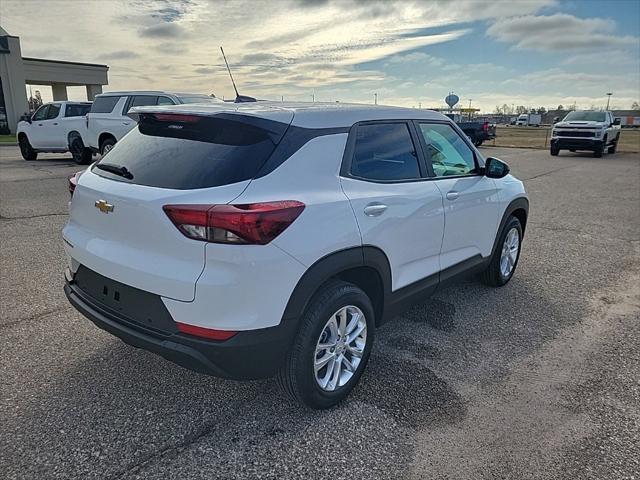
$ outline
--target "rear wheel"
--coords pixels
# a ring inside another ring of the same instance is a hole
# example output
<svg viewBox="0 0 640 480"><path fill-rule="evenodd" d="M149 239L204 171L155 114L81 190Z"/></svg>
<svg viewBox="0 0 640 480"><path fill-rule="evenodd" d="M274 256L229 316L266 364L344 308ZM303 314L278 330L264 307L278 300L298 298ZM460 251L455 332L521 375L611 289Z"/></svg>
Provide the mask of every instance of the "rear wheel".
<svg viewBox="0 0 640 480"><path fill-rule="evenodd" d="M501 233L493 256L487 268L481 275L481 281L486 284L492 286L503 286L510 280L515 271L519 258L522 240L522 227L518 218L511 216L507 221Z"/></svg>
<svg viewBox="0 0 640 480"><path fill-rule="evenodd" d="M477 139L474 143L475 146L478 147L482 145L483 144L483 140L479 139Z"/></svg>
<svg viewBox="0 0 640 480"><path fill-rule="evenodd" d="M357 383L368 361L374 338L374 312L369 298L361 289L352 284L336 280L326 285L314 296L301 319L299 331L288 354L285 362L278 375L278 382L289 396L311 408L320 409L330 408L346 398Z"/></svg>
<svg viewBox="0 0 640 480"><path fill-rule="evenodd" d="M115 139L110 137L103 140L100 145L100 152L102 156L103 156L107 155L109 151L113 148L116 143Z"/></svg>
<svg viewBox="0 0 640 480"><path fill-rule="evenodd" d="M80 137L76 136L71 141L69 147L75 162L76 163L81 165L90 163L92 158L92 154L91 150L85 147L83 142Z"/></svg>
<svg viewBox="0 0 640 480"><path fill-rule="evenodd" d="M26 135L23 134L19 136L19 145L22 156L24 160L31 161L36 160L38 155L36 151L32 147Z"/></svg>

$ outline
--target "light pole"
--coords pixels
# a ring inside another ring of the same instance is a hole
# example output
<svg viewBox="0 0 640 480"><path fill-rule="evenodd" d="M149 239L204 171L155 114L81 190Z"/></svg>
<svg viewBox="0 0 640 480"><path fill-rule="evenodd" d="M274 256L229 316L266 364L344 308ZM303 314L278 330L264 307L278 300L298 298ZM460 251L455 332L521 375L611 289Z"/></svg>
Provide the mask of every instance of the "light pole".
<svg viewBox="0 0 640 480"><path fill-rule="evenodd" d="M378 94L376 93L374 93L374 103L375 105L379 104L377 102L377 98Z"/></svg>
<svg viewBox="0 0 640 480"><path fill-rule="evenodd" d="M471 104L472 100L470 97L469 102L469 110L468 115L470 121L471 119Z"/></svg>
<svg viewBox="0 0 640 480"><path fill-rule="evenodd" d="M606 109L607 111L609 110L610 100L610 99L613 94L612 92L608 92L607 94L606 92L607 98L608 96Z"/></svg>

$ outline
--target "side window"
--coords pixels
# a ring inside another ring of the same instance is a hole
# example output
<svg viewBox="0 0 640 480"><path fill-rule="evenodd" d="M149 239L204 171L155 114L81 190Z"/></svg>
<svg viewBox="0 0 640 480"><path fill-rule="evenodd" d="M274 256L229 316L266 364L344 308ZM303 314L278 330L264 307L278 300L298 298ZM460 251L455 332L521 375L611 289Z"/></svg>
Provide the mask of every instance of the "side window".
<svg viewBox="0 0 640 480"><path fill-rule="evenodd" d="M420 123L420 130L424 138L426 145L427 162L431 162L435 175L439 177L476 174L476 167L474 153L461 137L450 125L444 124L434 124Z"/></svg>
<svg viewBox="0 0 640 480"><path fill-rule="evenodd" d="M142 106L157 105L158 96L141 95L136 95L131 103L130 108L138 106Z"/></svg>
<svg viewBox="0 0 640 480"><path fill-rule="evenodd" d="M95 98L95 99L91 107L90 113L111 113L121 97L117 96L99 96Z"/></svg>
<svg viewBox="0 0 640 480"><path fill-rule="evenodd" d="M173 100L171 98L163 96L159 96L158 99L157 104L160 105L173 105L175 104Z"/></svg>
<svg viewBox="0 0 640 480"><path fill-rule="evenodd" d="M351 165L351 174L360 178L379 181L389 181L410 180L420 178L420 172L414 146L407 123L390 123L388 124L381 124L359 125L356 130L355 148Z"/></svg>
<svg viewBox="0 0 640 480"><path fill-rule="evenodd" d="M86 115L90 111L91 105L87 104L66 104L65 117L77 117Z"/></svg>
<svg viewBox="0 0 640 480"><path fill-rule="evenodd" d="M33 121L40 121L45 119L47 115L47 113L49 109L49 105L43 105L36 111L32 118Z"/></svg>
<svg viewBox="0 0 640 480"><path fill-rule="evenodd" d="M46 118L47 120L52 119L54 119L58 117L61 108L61 104L50 104L48 112Z"/></svg>

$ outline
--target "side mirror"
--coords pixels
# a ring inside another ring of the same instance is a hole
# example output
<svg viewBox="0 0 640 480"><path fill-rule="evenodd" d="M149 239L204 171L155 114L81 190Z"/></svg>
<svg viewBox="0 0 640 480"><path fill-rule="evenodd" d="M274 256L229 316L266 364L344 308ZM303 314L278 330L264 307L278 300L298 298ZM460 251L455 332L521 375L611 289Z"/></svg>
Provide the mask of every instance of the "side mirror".
<svg viewBox="0 0 640 480"><path fill-rule="evenodd" d="M19 120L21 121L25 121L29 123L32 123L32 120L31 115L27 114L29 113L24 113L20 118Z"/></svg>
<svg viewBox="0 0 640 480"><path fill-rule="evenodd" d="M615 118L613 122L613 125L620 125L621 123L621 122L620 118Z"/></svg>
<svg viewBox="0 0 640 480"><path fill-rule="evenodd" d="M559 117L557 116L553 118L553 124L555 124L559 122Z"/></svg>
<svg viewBox="0 0 640 480"><path fill-rule="evenodd" d="M493 157L489 157L486 161L484 169L484 175L490 178L495 178L497 179L502 178L509 174L510 170L509 166L504 162L498 159Z"/></svg>

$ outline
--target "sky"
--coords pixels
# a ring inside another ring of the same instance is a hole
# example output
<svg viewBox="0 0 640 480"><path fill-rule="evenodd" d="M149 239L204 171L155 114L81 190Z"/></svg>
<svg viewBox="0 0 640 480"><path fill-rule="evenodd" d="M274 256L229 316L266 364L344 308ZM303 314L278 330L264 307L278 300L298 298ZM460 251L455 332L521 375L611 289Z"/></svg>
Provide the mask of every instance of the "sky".
<svg viewBox="0 0 640 480"><path fill-rule="evenodd" d="M640 0L519 0L504 1L436 0L431 1L323 0L121 0L0 0L0 25L11 34L21 37L22 56L107 64L109 68L109 90L148 89L210 93L229 99L235 96L218 47L223 46L241 94L272 100L330 101L373 103L376 93L379 104L426 108L444 106L444 98L451 90L460 97L462 103L491 113L499 105L554 108L561 104L585 108L605 106L607 92L612 92L611 106L627 109L640 100ZM69 99L87 99L83 87L69 88ZM50 100L50 88L42 87L43 99Z"/></svg>

